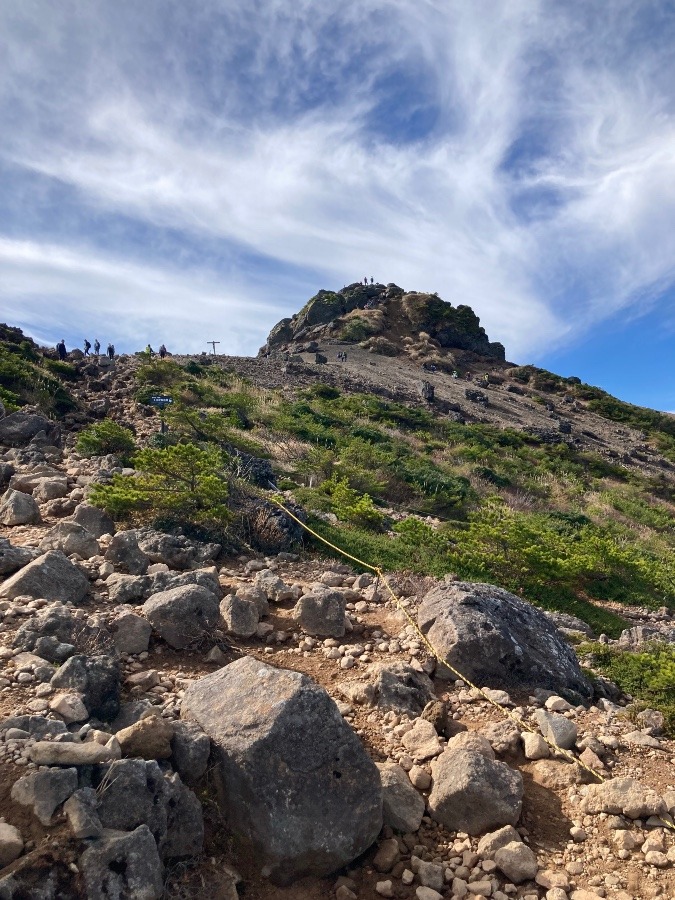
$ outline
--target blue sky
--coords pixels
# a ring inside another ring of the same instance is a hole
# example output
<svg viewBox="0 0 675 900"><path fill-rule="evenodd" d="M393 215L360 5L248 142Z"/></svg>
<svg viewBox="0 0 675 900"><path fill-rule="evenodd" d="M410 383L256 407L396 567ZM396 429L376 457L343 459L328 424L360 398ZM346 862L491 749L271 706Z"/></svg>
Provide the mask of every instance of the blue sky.
<svg viewBox="0 0 675 900"><path fill-rule="evenodd" d="M81 345L84 335L129 351L164 341L170 349L200 351L214 338L224 353L255 353L276 320L295 311L321 287L338 287L367 275L474 307L492 339L506 344L508 358L579 376L633 402L674 411L675 277L675 6L669 2L538 2L534 0L292 0L114 0L0 0L0 319L21 326L38 340Z"/></svg>

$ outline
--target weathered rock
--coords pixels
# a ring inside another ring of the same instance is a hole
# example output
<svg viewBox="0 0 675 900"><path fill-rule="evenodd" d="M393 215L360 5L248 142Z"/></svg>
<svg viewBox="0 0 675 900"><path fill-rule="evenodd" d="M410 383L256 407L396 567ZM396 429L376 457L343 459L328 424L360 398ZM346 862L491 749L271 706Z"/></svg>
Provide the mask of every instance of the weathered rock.
<svg viewBox="0 0 675 900"><path fill-rule="evenodd" d="M507 844L495 852L494 859L497 865L511 882L519 884L536 876L538 868L537 858L533 851L525 845L522 841L518 840Z"/></svg>
<svg viewBox="0 0 675 900"><path fill-rule="evenodd" d="M138 654L147 651L152 630L151 624L145 619L133 613L124 613L116 618L112 624L112 638L118 652L128 654Z"/></svg>
<svg viewBox="0 0 675 900"><path fill-rule="evenodd" d="M178 774L166 775L165 779L168 789L167 812L167 836L160 850L164 858L176 858L199 855L203 851L204 833L203 813L201 803L193 791L183 784Z"/></svg>
<svg viewBox="0 0 675 900"><path fill-rule="evenodd" d="M625 777L612 779L599 784L592 784L588 786L581 805L584 812L594 814L600 813L621 814L625 815L632 819L643 818L653 815L661 815L667 812L664 800L653 790L644 786L635 779Z"/></svg>
<svg viewBox="0 0 675 900"><path fill-rule="evenodd" d="M389 710L411 716L419 716L429 701L435 698L433 684L428 676L423 673L418 672L405 662L374 664L369 670L368 677L374 688L374 693L372 703L382 710Z"/></svg>
<svg viewBox="0 0 675 900"><path fill-rule="evenodd" d="M73 522L60 522L47 533L39 545L39 549L44 553L51 550L58 550L67 555L76 554L85 560L99 554L98 541L82 526Z"/></svg>
<svg viewBox="0 0 675 900"><path fill-rule="evenodd" d="M173 766L180 775L182 779L189 783L194 783L202 777L206 771L210 752L210 739L195 722L174 722L171 742Z"/></svg>
<svg viewBox="0 0 675 900"><path fill-rule="evenodd" d="M259 620L259 613L257 605L252 601L243 599L233 595L227 595L220 603L219 608L227 633L239 637L248 638L256 633Z"/></svg>
<svg viewBox="0 0 675 900"><path fill-rule="evenodd" d="M64 498L68 493L69 488L66 477L57 477L55 478L41 478L33 491L33 498L39 503L44 503L58 499Z"/></svg>
<svg viewBox="0 0 675 900"><path fill-rule="evenodd" d="M8 539L0 538L0 575L6 575L15 572L26 565L40 555L40 551L34 548L13 546Z"/></svg>
<svg viewBox="0 0 675 900"><path fill-rule="evenodd" d="M148 760L167 759L172 755L171 741L173 736L173 727L171 723L160 717L147 717L128 727L117 732L116 736L119 741L123 756L138 757Z"/></svg>
<svg viewBox="0 0 675 900"><path fill-rule="evenodd" d="M149 557L139 548L136 532L132 530L116 533L105 553L105 559L115 565L117 570L130 575L144 575L147 571L150 561Z"/></svg>
<svg viewBox="0 0 675 900"><path fill-rule="evenodd" d="M31 562L11 577L0 586L0 598L12 599L17 596L26 595L37 598L77 603L85 597L89 590L89 583L84 574L59 551L50 551Z"/></svg>
<svg viewBox="0 0 675 900"><path fill-rule="evenodd" d="M556 713L551 713L544 710L536 710L534 714L534 718L540 726L543 737L557 746L563 749L572 749L576 742L578 732L575 723L569 719Z"/></svg>
<svg viewBox="0 0 675 900"><path fill-rule="evenodd" d="M376 870L381 873L385 873L390 871L398 860L399 855L398 841L394 838L381 841L376 854L373 860L373 865Z"/></svg>
<svg viewBox="0 0 675 900"><path fill-rule="evenodd" d="M255 586L261 589L269 600L273 602L283 602L289 600L296 600L297 596L293 588L285 584L281 578L274 572L268 569L263 569L256 574L255 581Z"/></svg>
<svg viewBox="0 0 675 900"><path fill-rule="evenodd" d="M167 831L167 807L169 792L168 786L156 761L148 761L141 759L123 759L113 763L99 774L106 788L100 792L98 814L104 828L109 828L130 831L143 824L148 826L160 849L166 837Z"/></svg>
<svg viewBox="0 0 675 900"><path fill-rule="evenodd" d="M20 831L15 827L5 822L0 821L0 870L8 865L22 854L24 846L24 842Z"/></svg>
<svg viewBox="0 0 675 900"><path fill-rule="evenodd" d="M39 741L28 748L31 761L38 765L59 766L91 765L108 763L120 758L119 747L115 749L93 742L84 743L70 742Z"/></svg>
<svg viewBox="0 0 675 900"><path fill-rule="evenodd" d="M151 580L148 576L134 576L115 572L106 579L106 586L111 603L122 605L141 601L147 598L151 592L152 587Z"/></svg>
<svg viewBox="0 0 675 900"><path fill-rule="evenodd" d="M359 856L375 839L382 824L382 791L378 771L326 692L306 676L291 671L275 669L247 656L192 684L186 689L181 715L198 722L212 740L215 779L223 812L234 831L248 838L261 853L274 880L287 881L304 874L327 875Z"/></svg>
<svg viewBox="0 0 675 900"><path fill-rule="evenodd" d="M495 722L481 727L480 734L487 739L496 754L508 754L517 752L520 745L520 733L514 722L510 720L499 722Z"/></svg>
<svg viewBox="0 0 675 900"><path fill-rule="evenodd" d="M221 545L216 543L204 543L189 539L183 536L172 535L150 530L138 531L138 546L149 558L152 563L166 563L171 569L186 570L209 563L220 553Z"/></svg>
<svg viewBox="0 0 675 900"><path fill-rule="evenodd" d="M220 620L219 606L217 597L205 588L198 586L186 585L157 593L144 603L142 610L154 629L168 644L176 649L184 649L194 641L210 633L218 624Z"/></svg>
<svg viewBox="0 0 675 900"><path fill-rule="evenodd" d="M318 594L308 593L302 596L298 601L293 611L293 617L299 624L303 631L311 635L339 638L345 635L345 599L344 594L338 591L326 591Z"/></svg>
<svg viewBox="0 0 675 900"><path fill-rule="evenodd" d="M546 759L549 755L549 748L542 736L538 734L534 734L530 732L523 732L521 735L525 757L530 760Z"/></svg>
<svg viewBox="0 0 675 900"><path fill-rule="evenodd" d="M17 632L13 644L15 648L26 651L33 651L44 659L57 663L62 663L75 652L76 644L85 645L89 647L102 646L107 642L109 635L106 628L96 618L85 618L80 611L73 611L65 605L55 603L27 619Z"/></svg>
<svg viewBox="0 0 675 900"><path fill-rule="evenodd" d="M126 900L159 900L163 893L163 872L162 865L153 836L147 826L141 825L131 832L107 832L104 837L90 845L80 857L79 868L83 875L87 900Z"/></svg>
<svg viewBox="0 0 675 900"><path fill-rule="evenodd" d="M113 657L103 654L87 655L79 654L69 658L50 681L53 688L66 689L80 693L90 714L97 716L105 721L112 720L119 710L120 674L119 661Z"/></svg>
<svg viewBox="0 0 675 900"><path fill-rule="evenodd" d="M390 763L377 764L382 784L383 798L383 823L403 833L414 833L419 829L425 809L425 804L424 800L412 785L405 771L399 765Z"/></svg>
<svg viewBox="0 0 675 900"><path fill-rule="evenodd" d="M61 430L57 424L40 415L17 411L0 419L0 443L10 447L25 447L42 431L51 443L56 444L60 441Z"/></svg>
<svg viewBox="0 0 675 900"><path fill-rule="evenodd" d="M507 825L497 830L484 835L480 840L477 847L477 852L480 858L493 858L496 852L512 842L517 842L521 840L520 835L512 825Z"/></svg>
<svg viewBox="0 0 675 900"><path fill-rule="evenodd" d="M581 771L575 764L543 758L528 765L527 768L534 782L550 790L564 790L578 782Z"/></svg>
<svg viewBox="0 0 675 900"><path fill-rule="evenodd" d="M432 724L425 719L417 718L414 723L412 728L403 735L401 742L415 761L423 761L439 755L442 750L438 736Z"/></svg>
<svg viewBox="0 0 675 900"><path fill-rule="evenodd" d="M9 488L0 499L0 524L12 527L17 525L38 524L41 520L39 506L32 496Z"/></svg>
<svg viewBox="0 0 675 900"><path fill-rule="evenodd" d="M114 535L116 531L113 519L103 510L85 503L81 503L77 507L72 517L72 521L82 526L92 535L97 539L106 534Z"/></svg>
<svg viewBox="0 0 675 900"><path fill-rule="evenodd" d="M77 789L78 783L77 771L74 767L66 769L53 769L33 773L18 779L13 785L11 793L12 800L26 806L32 806L33 811L41 823L46 826L50 825L52 816L57 807L62 803Z"/></svg>
<svg viewBox="0 0 675 900"><path fill-rule="evenodd" d="M489 759L495 760L495 753L489 741L480 733L473 731L461 732L449 739L445 749L450 751L469 750L481 753Z"/></svg>
<svg viewBox="0 0 675 900"><path fill-rule="evenodd" d="M84 703L81 695L77 693L66 693L62 694L58 694L49 700L49 709L63 719L66 724L86 721L89 717L89 713Z"/></svg>
<svg viewBox="0 0 675 900"><path fill-rule="evenodd" d="M575 693L584 697L591 697L591 686L582 673L573 650L562 638L548 617L525 601L493 585L458 582L444 582L431 590L423 599L418 612L418 622L422 631L450 664L478 683L500 688L523 690L545 687L562 694ZM443 675L440 668L436 675Z"/></svg>
<svg viewBox="0 0 675 900"><path fill-rule="evenodd" d="M105 788L99 798L98 814L105 827L128 831L135 828L140 824L146 824L152 833L161 854L164 858L199 854L202 850L204 830L201 805L192 791L184 785L177 774L163 776L157 762L138 759L125 759L112 764L104 776Z"/></svg>
<svg viewBox="0 0 675 900"><path fill-rule="evenodd" d="M256 606L260 617L263 617L269 614L269 605L266 593L258 585L245 584L238 587L236 591L236 597L245 600L253 602Z"/></svg>
<svg viewBox="0 0 675 900"><path fill-rule="evenodd" d="M451 830L478 834L503 825L516 823L521 813L523 794L523 781L520 773L511 769L504 763L491 760L476 751L445 752L432 763L432 789L428 802L430 816Z"/></svg>
<svg viewBox="0 0 675 900"><path fill-rule="evenodd" d="M96 791L91 788L84 788L74 792L64 804L64 811L68 819L72 832L77 839L85 839L101 837L103 830L97 811L98 801Z"/></svg>

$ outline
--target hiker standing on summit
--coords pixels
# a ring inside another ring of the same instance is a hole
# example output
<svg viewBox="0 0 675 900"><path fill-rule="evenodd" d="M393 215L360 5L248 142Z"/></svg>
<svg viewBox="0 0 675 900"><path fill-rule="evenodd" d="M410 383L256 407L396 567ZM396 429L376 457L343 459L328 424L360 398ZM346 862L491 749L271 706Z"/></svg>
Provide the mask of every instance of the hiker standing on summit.
<svg viewBox="0 0 675 900"><path fill-rule="evenodd" d="M67 352L64 338L55 346L59 355L60 360L65 361L67 356Z"/></svg>

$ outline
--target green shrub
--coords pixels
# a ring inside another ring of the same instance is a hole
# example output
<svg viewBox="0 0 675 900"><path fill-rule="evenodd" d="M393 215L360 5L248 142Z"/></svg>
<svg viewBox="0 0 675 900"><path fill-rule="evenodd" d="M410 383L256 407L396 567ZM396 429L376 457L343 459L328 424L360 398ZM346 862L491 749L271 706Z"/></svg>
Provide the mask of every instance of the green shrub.
<svg viewBox="0 0 675 900"><path fill-rule="evenodd" d="M91 495L91 502L107 511L116 518L128 519L136 515L146 518L150 516L167 516L188 522L205 525L226 523L230 515L227 508L228 488L226 477L226 461L221 452L214 448L203 450L192 444L183 444L160 449L146 449L139 452L134 459L136 474L128 476L116 475L110 484L96 484Z"/></svg>
<svg viewBox="0 0 675 900"><path fill-rule="evenodd" d="M128 459L136 448L134 437L130 430L109 419L106 419L92 425L80 432L75 446L77 451L84 456L98 456L113 454Z"/></svg>
<svg viewBox="0 0 675 900"><path fill-rule="evenodd" d="M617 684L625 692L649 706L660 710L665 716L667 732L671 737L675 736L675 648L669 645L657 644L649 645L639 652L619 651L602 644L584 644L577 649L580 654L592 653L595 667Z"/></svg>
<svg viewBox="0 0 675 900"><path fill-rule="evenodd" d="M323 484L323 489L330 497L332 509L339 519L354 525L372 530L380 530L384 527L385 517L374 506L372 498L366 494L361 494L357 491L349 487L348 482L344 479L334 477Z"/></svg>

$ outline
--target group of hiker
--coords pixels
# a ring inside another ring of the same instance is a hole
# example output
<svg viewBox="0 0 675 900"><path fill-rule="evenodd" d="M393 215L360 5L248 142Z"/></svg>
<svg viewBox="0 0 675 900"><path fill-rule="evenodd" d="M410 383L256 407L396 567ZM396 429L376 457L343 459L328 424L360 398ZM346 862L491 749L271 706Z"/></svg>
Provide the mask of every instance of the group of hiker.
<svg viewBox="0 0 675 900"><path fill-rule="evenodd" d="M90 356L93 348L93 354L97 357L100 355L101 345L98 339L95 339L93 346L89 340L85 338L83 346L83 353L85 357ZM56 344L57 352L61 361L65 361L68 357L68 353L65 342L65 338ZM113 360L116 352L113 344L109 342L105 355L111 360Z"/></svg>
<svg viewBox="0 0 675 900"><path fill-rule="evenodd" d="M337 353L337 360L341 362L346 362L347 360L347 353L343 351L341 351Z"/></svg>
<svg viewBox="0 0 675 900"><path fill-rule="evenodd" d="M92 355L92 349L94 357L99 357L101 349L100 341L96 338L93 344L87 339L84 340L83 349L83 353L86 358ZM64 338L56 344L56 348L60 361L64 361L69 357ZM107 347L105 355L111 360L115 359L116 352L114 344L109 343ZM167 356L168 352L165 345L161 344L158 351L158 354L162 360ZM148 356L152 356L156 355L150 344L146 346L145 352Z"/></svg>
<svg viewBox="0 0 675 900"><path fill-rule="evenodd" d="M168 352L166 346L163 344L161 344L157 352L161 359L163 359L167 356ZM154 356L156 354L149 342L146 347L144 352L150 357Z"/></svg>

